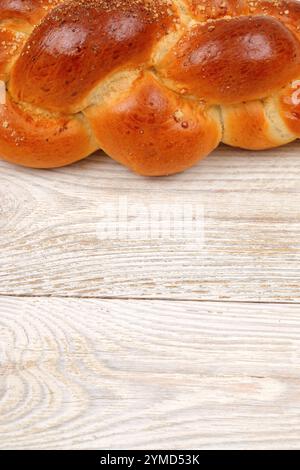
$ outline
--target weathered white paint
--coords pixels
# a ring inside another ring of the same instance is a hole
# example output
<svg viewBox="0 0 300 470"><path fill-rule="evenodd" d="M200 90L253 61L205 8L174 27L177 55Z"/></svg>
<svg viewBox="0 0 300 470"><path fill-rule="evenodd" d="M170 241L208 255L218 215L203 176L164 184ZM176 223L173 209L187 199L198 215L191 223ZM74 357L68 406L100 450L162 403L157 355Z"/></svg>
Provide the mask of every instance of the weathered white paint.
<svg viewBox="0 0 300 470"><path fill-rule="evenodd" d="M300 302L300 296L300 172L299 145L295 144L266 152L245 152L223 147L192 170L176 176L153 179L136 176L104 156L96 155L84 161L66 168L50 171L29 170L0 162L0 294L96 297L120 297L211 300ZM179 199L183 202L193 204L197 201L204 212L205 245L191 246L179 240L102 240L96 235L102 206L116 200L120 196L128 197L132 206L143 203L164 201L171 205Z"/></svg>
<svg viewBox="0 0 300 470"><path fill-rule="evenodd" d="M38 298L19 299L3 297L0 301L0 334L1 356L0 379L0 448L75 448L79 449L126 448L300 448L300 308L296 305L267 305L202 302L53 299Z"/></svg>

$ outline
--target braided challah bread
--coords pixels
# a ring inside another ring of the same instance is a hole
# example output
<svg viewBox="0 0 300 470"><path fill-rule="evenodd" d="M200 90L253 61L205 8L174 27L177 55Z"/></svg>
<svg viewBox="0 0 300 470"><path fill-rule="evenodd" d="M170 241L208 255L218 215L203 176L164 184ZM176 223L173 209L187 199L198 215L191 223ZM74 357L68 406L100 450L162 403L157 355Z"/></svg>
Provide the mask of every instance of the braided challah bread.
<svg viewBox="0 0 300 470"><path fill-rule="evenodd" d="M222 142L247 149L265 149L285 144L300 137L300 2L292 0L77 0L0 0L0 156L9 161L29 167L48 168L63 166L84 158L100 148L114 159L143 175L165 175L182 171L205 157Z"/></svg>

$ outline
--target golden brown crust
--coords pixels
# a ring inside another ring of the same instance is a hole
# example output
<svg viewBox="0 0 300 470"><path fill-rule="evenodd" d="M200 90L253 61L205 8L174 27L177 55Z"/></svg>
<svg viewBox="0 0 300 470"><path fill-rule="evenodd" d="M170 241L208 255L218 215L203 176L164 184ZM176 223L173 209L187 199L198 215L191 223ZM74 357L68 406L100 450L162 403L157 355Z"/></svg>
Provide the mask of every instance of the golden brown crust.
<svg viewBox="0 0 300 470"><path fill-rule="evenodd" d="M300 70L300 44L296 37L278 19L261 16L250 17L245 16L228 20L223 19L195 26L188 32L170 52L159 66L159 70L164 77L175 83L178 89L185 88L187 94L194 95L212 104L231 104L263 98L269 95L293 79Z"/></svg>
<svg viewBox="0 0 300 470"><path fill-rule="evenodd" d="M274 133L271 124L266 115L266 111L264 105L261 101L252 101L242 104L222 107L222 113L224 121L224 131L223 142L229 145L253 150L266 149L278 146L282 144L280 137Z"/></svg>
<svg viewBox="0 0 300 470"><path fill-rule="evenodd" d="M247 4L247 0L212 0L208 1L206 0L183 0L187 9L188 9L190 15L197 20L202 22L206 22L207 20L224 18L225 17L232 17L244 15L248 14Z"/></svg>
<svg viewBox="0 0 300 470"><path fill-rule="evenodd" d="M300 80L296 80L290 84L281 92L279 100L280 111L281 115L291 132L300 137Z"/></svg>
<svg viewBox="0 0 300 470"><path fill-rule="evenodd" d="M96 150L97 147L82 119L70 116L51 116L41 113L37 113L31 108L27 110L16 104L7 96L5 105L0 106L0 148L6 159L12 162L35 168L51 168L63 166L79 160Z"/></svg>
<svg viewBox="0 0 300 470"><path fill-rule="evenodd" d="M0 25L0 45L1 43L0 52L0 80L7 81L9 77L9 72L14 60L18 57L23 46L26 40L26 36L23 32L15 31L9 24L3 23L5 24Z"/></svg>
<svg viewBox="0 0 300 470"><path fill-rule="evenodd" d="M149 61L153 46L166 32L171 20L167 12L161 9L147 8L143 2L126 0L95 0L88 2L73 2L64 4L52 11L47 17L33 32L11 74L10 91L16 100L25 101L53 111L68 112L75 112L86 106L85 100L90 91L111 73L126 68L138 67Z"/></svg>
<svg viewBox="0 0 300 470"><path fill-rule="evenodd" d="M3 158L26 166L41 167L61 166L83 158L101 147L114 159L144 175L163 175L179 172L191 166L208 154L222 141L231 145L251 149L271 148L300 137L300 3L295 0L12 0L0 0L0 91L5 88L6 103L0 106L0 154Z"/></svg>
<svg viewBox="0 0 300 470"><path fill-rule="evenodd" d="M0 0L0 20L7 19L15 19L24 21L34 25L44 17L47 13L49 11L64 1L62 0Z"/></svg>
<svg viewBox="0 0 300 470"><path fill-rule="evenodd" d="M179 172L193 165L208 154L219 144L221 137L220 125L209 116L205 116L195 102L184 100L178 95L162 86L149 72L136 81L128 92L119 99L113 102L109 101L87 109L85 113L102 148L115 159L142 175L153 176L166 175Z"/></svg>

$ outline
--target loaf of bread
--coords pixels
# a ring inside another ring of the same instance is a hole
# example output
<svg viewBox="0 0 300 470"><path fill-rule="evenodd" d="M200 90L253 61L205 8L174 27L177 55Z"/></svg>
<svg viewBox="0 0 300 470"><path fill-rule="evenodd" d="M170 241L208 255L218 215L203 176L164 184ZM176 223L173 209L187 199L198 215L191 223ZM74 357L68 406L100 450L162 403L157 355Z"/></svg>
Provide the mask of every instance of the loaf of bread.
<svg viewBox="0 0 300 470"><path fill-rule="evenodd" d="M300 138L300 2L293 0L0 0L0 157L9 161L29 167L44 168L60 167L82 159L102 148L109 156L140 174L152 176L167 175L185 170L206 156L222 142L230 145L253 150L272 148Z"/></svg>

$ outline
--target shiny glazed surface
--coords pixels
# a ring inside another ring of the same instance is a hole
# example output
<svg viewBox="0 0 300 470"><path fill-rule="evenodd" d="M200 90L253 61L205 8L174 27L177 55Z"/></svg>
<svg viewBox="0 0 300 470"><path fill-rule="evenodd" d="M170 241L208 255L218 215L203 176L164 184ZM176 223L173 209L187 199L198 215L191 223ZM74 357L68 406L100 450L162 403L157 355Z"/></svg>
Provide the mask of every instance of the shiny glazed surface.
<svg viewBox="0 0 300 470"><path fill-rule="evenodd" d="M97 148L102 148L113 158L137 172L146 175L166 175L187 169L212 152L221 141L230 145L251 149L269 148L288 143L300 136L300 96L297 83L300 79L300 3L293 0L25 0L0 0L0 80L5 82L5 103L0 106L0 154L3 158L26 166L50 168L64 165L86 157Z"/></svg>

